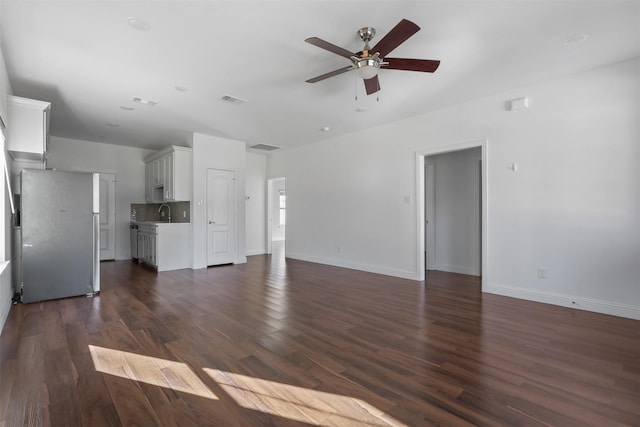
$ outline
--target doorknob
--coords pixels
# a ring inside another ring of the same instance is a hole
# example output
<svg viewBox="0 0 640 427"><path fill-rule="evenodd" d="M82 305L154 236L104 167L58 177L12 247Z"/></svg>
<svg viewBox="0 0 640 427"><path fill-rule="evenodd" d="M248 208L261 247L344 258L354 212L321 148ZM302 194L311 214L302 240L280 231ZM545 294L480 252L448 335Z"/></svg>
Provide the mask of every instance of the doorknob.
<svg viewBox="0 0 640 427"><path fill-rule="evenodd" d="M209 220L208 222L209 224L213 224L216 222Z"/></svg>

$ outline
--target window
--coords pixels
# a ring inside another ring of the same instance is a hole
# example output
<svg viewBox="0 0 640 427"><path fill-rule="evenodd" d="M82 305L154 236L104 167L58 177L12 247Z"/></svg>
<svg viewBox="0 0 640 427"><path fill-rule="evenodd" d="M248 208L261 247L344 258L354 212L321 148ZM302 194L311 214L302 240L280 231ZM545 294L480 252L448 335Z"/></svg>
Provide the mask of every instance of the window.
<svg viewBox="0 0 640 427"><path fill-rule="evenodd" d="M285 190L279 190L279 225L280 227L285 226L286 222L286 197Z"/></svg>

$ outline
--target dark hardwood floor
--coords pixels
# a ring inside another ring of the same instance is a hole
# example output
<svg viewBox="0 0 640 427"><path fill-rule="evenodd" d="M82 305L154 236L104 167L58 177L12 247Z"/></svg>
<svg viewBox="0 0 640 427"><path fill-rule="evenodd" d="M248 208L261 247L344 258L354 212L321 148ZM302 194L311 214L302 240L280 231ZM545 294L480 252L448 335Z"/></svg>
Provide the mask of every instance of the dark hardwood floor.
<svg viewBox="0 0 640 427"><path fill-rule="evenodd" d="M417 426L640 426L640 322L480 293L478 278L430 271L423 283L270 256L254 256L244 265L156 273L125 260L102 264L102 291L100 295L13 306L0 340L0 426L214 426L319 425L366 426L402 425Z"/></svg>

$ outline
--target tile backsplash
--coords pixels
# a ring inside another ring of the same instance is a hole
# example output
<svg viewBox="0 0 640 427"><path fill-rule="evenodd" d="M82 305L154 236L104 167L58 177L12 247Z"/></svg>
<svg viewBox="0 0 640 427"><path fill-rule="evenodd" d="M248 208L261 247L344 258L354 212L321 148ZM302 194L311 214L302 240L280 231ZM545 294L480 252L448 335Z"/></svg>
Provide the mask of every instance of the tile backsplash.
<svg viewBox="0 0 640 427"><path fill-rule="evenodd" d="M165 207L161 210L163 215L161 218L159 210L161 203L149 203L145 204L135 203L131 205L130 216L132 221L144 222L145 221L167 221L168 211ZM181 201L179 202L167 202L166 204L170 207L171 215L171 222L178 223L190 223L190 201Z"/></svg>

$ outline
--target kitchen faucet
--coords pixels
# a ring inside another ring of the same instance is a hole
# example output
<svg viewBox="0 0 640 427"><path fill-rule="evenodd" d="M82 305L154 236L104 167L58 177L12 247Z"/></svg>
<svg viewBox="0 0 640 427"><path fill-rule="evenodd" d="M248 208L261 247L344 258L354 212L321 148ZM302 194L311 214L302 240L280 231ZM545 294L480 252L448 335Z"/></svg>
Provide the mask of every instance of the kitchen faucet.
<svg viewBox="0 0 640 427"><path fill-rule="evenodd" d="M158 210L159 215L160 214L163 207L167 207L168 211L168 222L171 222L171 209L169 205L164 203L162 204L161 204Z"/></svg>

